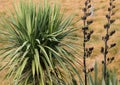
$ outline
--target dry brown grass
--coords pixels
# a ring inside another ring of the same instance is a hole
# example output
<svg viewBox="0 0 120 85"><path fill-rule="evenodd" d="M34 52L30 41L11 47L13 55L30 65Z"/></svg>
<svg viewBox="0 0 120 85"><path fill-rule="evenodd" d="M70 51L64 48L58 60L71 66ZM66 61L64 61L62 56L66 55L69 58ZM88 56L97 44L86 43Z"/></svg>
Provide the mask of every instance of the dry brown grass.
<svg viewBox="0 0 120 85"><path fill-rule="evenodd" d="M90 27L90 28L94 30L94 35L93 33L92 38L90 42L89 41L89 45L91 45L95 47L94 51L91 58L88 59L88 65L89 63L88 68L94 65L95 59L99 64L99 66L101 66L101 62L103 58L103 56L100 52L100 49L103 44L103 41L101 39L102 35L106 34L104 33L104 29L103 27L104 25L107 21L105 17L106 13L107 15L108 1L110 0L93 0L93 4L95 9L94 16L93 14L92 18L94 22ZM111 38L109 43L114 42L112 41L117 42L117 46L114 49L110 50L109 57L110 55L110 57L114 55L115 57L115 61L111 64L109 66L110 68L114 68L117 69L117 74L120 79L120 50L119 51L120 47L120 14L119 16L120 12L120 1L118 0L116 0L116 9L113 11L117 11L115 15L116 21L114 24L111 29L113 29L117 30L117 33L113 36ZM62 9L65 9L66 16L68 14L72 14L72 13L76 15L76 19L80 18L83 14L84 13L80 10L82 9L84 5L83 4L84 0L60 0ZM0 0L0 16L9 14L6 10L8 7L11 11L13 9L12 6L12 4L14 0ZM8 85L9 83L9 81L4 81L2 80L4 75L5 75L6 71L5 70L1 72L0 73L0 83L1 81L0 85ZM80 20L76 25L76 26L80 26L81 28L82 24L82 21ZM82 35L82 33L80 29L78 32L75 32L81 37ZM81 44L81 39L80 40L76 42ZM33 0L38 2L40 0ZM55 1L53 0L49 0L53 2L52 3ZM20 0L16 0L18 1ZM55 0L56 1L58 0ZM78 67L79 69L79 66Z"/></svg>

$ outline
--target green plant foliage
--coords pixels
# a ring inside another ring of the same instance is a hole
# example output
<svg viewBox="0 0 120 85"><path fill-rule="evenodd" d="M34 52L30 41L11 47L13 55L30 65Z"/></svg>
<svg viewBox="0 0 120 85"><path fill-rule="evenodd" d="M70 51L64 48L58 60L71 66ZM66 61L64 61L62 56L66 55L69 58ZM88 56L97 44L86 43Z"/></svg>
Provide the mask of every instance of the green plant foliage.
<svg viewBox="0 0 120 85"><path fill-rule="evenodd" d="M88 81L89 84L87 85L119 85L119 83L117 79L116 73L114 72L109 72L109 77L108 75L107 80L104 79L104 75L103 74L101 79L98 79L98 75L99 71L98 73L97 63L96 62L94 69L95 67L94 74L94 80L90 74L89 77L89 83Z"/></svg>
<svg viewBox="0 0 120 85"><path fill-rule="evenodd" d="M0 69L1 70L8 68L8 72L6 76L6 78L13 78L13 85L64 85L66 84L73 85L73 81L71 80L75 79L73 76L77 74L78 78L80 78L78 71L77 72L76 67L75 62L76 64L75 56L74 56L65 48L72 48L72 46L67 43L62 42L63 39L68 35L76 29L73 29L72 24L73 17L70 17L64 18L64 14L60 14L60 8L56 6L58 5L51 6L48 4L46 0L45 0L44 5L40 4L37 7L32 1L28 3L21 1L18 6L15 6L15 13L14 13L9 17L11 18L4 19L1 23L1 27L0 33L2 38L1 41L2 44L6 44L1 47L1 51L2 63L5 59L9 61L3 66Z"/></svg>

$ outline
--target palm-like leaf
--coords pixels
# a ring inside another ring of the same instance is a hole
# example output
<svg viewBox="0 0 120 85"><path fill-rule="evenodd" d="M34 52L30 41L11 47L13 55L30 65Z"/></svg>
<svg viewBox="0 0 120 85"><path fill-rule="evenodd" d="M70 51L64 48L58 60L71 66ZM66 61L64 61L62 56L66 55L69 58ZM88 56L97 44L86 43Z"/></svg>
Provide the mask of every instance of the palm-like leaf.
<svg viewBox="0 0 120 85"><path fill-rule="evenodd" d="M4 20L2 24L0 25L6 30L0 30L1 35L2 37L1 41L5 44L5 43L8 44L1 48L1 55L3 59L1 60L5 60L5 59L9 60L6 64L5 66L1 67L1 70L7 68L5 67L10 67L8 73L5 77L14 77L15 83L18 85L49 85L68 84L73 84L72 80L74 76L72 75L77 74L80 79L79 74L75 67L75 63L76 61L74 57L70 52L66 50L64 46L68 46L71 47L69 45L65 43L63 44L62 40L69 34L73 31L71 28L73 18L71 17L64 19L63 14L60 13L60 8L55 5L53 8L45 2L44 7L40 4L38 8L33 2L28 3L22 2L18 5L20 6L15 6L15 14L16 15L12 14L9 19Z"/></svg>

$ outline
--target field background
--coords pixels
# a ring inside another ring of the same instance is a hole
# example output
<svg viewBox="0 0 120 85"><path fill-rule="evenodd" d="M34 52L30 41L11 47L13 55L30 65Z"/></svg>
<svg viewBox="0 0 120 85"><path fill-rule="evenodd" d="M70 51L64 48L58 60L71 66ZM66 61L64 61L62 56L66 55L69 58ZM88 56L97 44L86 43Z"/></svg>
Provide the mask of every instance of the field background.
<svg viewBox="0 0 120 85"><path fill-rule="evenodd" d="M92 67L93 66L95 61L97 61L99 65L99 68L101 68L101 61L103 60L103 56L100 52L100 49L103 44L104 44L101 38L105 33L104 31L105 31L103 27L104 25L107 21L105 17L105 16L107 13L108 4L109 0L91 0L93 1L92 4L94 7L94 13L92 17L91 15L91 19L95 22L91 25L90 24L90 29L93 29L94 31L94 35L93 33L92 38L88 44L88 46L94 46L95 49L94 50L91 58L88 58L88 68ZM109 43L116 42L117 44L117 46L116 47L111 49L108 55L110 57L115 56L115 61L113 63L109 64L109 68L112 69L116 69L118 78L120 81L120 0L117 0L115 1L116 7L114 10L116 13L113 18L117 19L116 20L116 21L112 26L111 30L116 30L116 34L111 37L109 41ZM81 10L84 6L84 4L83 4L85 0L58 0L60 1L55 0L48 0L52 3L54 3L56 1L57 3L61 2L60 3L63 11L63 9L65 10L65 14L66 16L72 14L76 15L75 16L75 20L78 19L80 19L83 14L82 10ZM0 17L7 16L5 17L9 16L8 8L11 12L13 9L12 5L14 2L14 0L0 0ZM81 38L74 43L81 45L82 43L82 33L81 29L82 25L82 20L80 20L75 26L75 27L79 27L80 29L81 30L77 31L75 36L79 36ZM11 80L5 81L3 81L3 78L5 74L7 71L7 69L1 72L0 73L0 85L8 85L10 81ZM78 52L82 55L81 49L79 49ZM35 2L39 2L41 0L32 0ZM4 64L4 62L0 63L0 65ZM78 65L78 70L81 66ZM16 0L17 2L20 0Z"/></svg>

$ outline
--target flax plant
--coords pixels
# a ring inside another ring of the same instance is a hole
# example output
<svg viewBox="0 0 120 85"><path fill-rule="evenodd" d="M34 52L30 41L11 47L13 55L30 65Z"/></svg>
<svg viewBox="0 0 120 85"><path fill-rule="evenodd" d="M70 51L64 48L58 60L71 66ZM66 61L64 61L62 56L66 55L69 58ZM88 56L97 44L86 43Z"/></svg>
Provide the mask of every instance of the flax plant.
<svg viewBox="0 0 120 85"><path fill-rule="evenodd" d="M48 1L44 0L44 5L42 4L37 4L40 6L38 6L32 1L28 3L23 1L20 2L19 5L14 6L15 12L10 14L9 18L5 19L1 22L0 31L1 38L0 43L4 44L5 45L1 46L0 53L0 57L2 57L2 62L7 60L6 64L0 68L0 70L7 69L9 69L5 78L12 78L13 80L12 84L15 85L67 85L73 85L73 80L75 80L74 75L77 75L80 80L80 76L76 68L75 62L76 63L77 62L75 58L67 48L72 49L73 47L67 43L63 42L62 40L67 36L74 31L73 26L72 28L73 22L73 17L69 17L65 18L64 14L60 13L60 7L57 7L57 5L51 6L46 2Z"/></svg>
<svg viewBox="0 0 120 85"><path fill-rule="evenodd" d="M83 41L83 47L84 51L83 62L84 67L83 68L84 74L85 80L84 78L85 82L85 85L87 85L88 82L87 81L88 78L87 78L89 71L90 73L93 69L94 68L88 69L87 68L86 63L86 59L88 56L89 58L92 53L93 49L93 47L88 48L86 47L86 43L90 40L92 33L93 35L93 30L90 30L89 32L89 25L93 23L93 21L91 20L86 19L93 14L92 13L90 10L91 6L92 8L91 1L92 0L86 0L85 3L85 7L83 8L84 16L82 18L84 25L82 29L83 31L84 40Z"/></svg>
<svg viewBox="0 0 120 85"><path fill-rule="evenodd" d="M102 61L104 69L104 79L107 79L107 75L108 77L109 75L107 71L107 64L111 63L114 59L114 57L112 57L108 58L107 53L108 55L109 49L110 49L114 47L115 45L116 47L116 43L111 43L113 44L108 45L108 42L111 36L113 36L113 35L115 32L115 30L109 31L110 27L111 29L111 23L112 25L115 21L116 20L112 18L115 13L114 14L113 9L115 8L114 1L116 0L110 0L109 3L108 14L106 16L108 22L106 22L108 23L104 25L104 27L106 31L105 37L104 35L102 38L102 39L104 42L104 47L101 48L101 52L104 56L104 60Z"/></svg>

